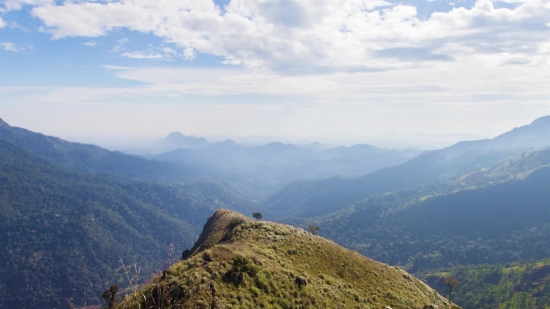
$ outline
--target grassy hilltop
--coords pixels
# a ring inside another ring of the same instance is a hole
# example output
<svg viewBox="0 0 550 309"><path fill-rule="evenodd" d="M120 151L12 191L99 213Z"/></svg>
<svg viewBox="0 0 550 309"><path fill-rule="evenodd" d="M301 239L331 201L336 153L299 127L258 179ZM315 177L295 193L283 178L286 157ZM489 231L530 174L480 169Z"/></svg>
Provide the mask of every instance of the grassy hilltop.
<svg viewBox="0 0 550 309"><path fill-rule="evenodd" d="M142 289L124 298L117 308L218 308L357 308L430 309L459 309L421 281L402 270L372 260L323 238L294 227L276 223L252 220L238 213L226 210L218 210L208 220L200 237L185 260L177 262Z"/></svg>

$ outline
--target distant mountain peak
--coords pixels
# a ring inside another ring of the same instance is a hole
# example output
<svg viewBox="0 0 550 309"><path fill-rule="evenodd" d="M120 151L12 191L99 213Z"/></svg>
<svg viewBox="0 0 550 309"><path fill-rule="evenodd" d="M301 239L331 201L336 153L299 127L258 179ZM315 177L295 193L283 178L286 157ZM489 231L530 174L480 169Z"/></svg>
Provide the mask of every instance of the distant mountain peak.
<svg viewBox="0 0 550 309"><path fill-rule="evenodd" d="M169 133L166 137L168 138L169 137L186 137L185 135L178 131L173 132Z"/></svg>
<svg viewBox="0 0 550 309"><path fill-rule="evenodd" d="M165 151L175 150L180 148L201 149L211 144L205 139L201 137L187 136L178 131L174 131L176 132L172 132L162 139L159 140L152 146L158 149Z"/></svg>
<svg viewBox="0 0 550 309"><path fill-rule="evenodd" d="M197 137L192 135L185 135L178 131L176 131L168 134L164 139L182 139L201 140L205 140L205 139L201 137Z"/></svg>
<svg viewBox="0 0 550 309"><path fill-rule="evenodd" d="M217 144L233 145L236 145L237 144L234 140L230 139L226 139L226 140L216 143Z"/></svg>
<svg viewBox="0 0 550 309"><path fill-rule="evenodd" d="M0 118L0 128L11 128L11 126Z"/></svg>

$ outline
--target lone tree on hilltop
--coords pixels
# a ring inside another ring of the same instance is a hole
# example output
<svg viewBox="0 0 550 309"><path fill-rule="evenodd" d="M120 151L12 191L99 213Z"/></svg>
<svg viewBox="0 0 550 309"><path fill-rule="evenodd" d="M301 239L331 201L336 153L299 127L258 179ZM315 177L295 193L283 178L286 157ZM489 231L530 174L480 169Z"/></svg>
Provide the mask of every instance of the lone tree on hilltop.
<svg viewBox="0 0 550 309"><path fill-rule="evenodd" d="M259 212L256 212L252 213L253 217L257 220L263 219L262 218L262 214Z"/></svg>
<svg viewBox="0 0 550 309"><path fill-rule="evenodd" d="M318 226L309 225L307 229L307 231L314 235L317 235L320 229L320 227Z"/></svg>
<svg viewBox="0 0 550 309"><path fill-rule="evenodd" d="M451 276L448 276L444 278L444 284L448 287L449 291L449 301L451 301L451 296L452 288L458 285L459 283L457 279Z"/></svg>

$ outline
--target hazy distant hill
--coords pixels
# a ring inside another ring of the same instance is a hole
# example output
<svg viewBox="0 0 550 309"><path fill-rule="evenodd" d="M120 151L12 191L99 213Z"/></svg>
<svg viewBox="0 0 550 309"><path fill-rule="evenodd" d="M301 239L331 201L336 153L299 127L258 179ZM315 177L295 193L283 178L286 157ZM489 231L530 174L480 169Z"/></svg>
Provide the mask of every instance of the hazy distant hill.
<svg viewBox="0 0 550 309"><path fill-rule="evenodd" d="M357 145L350 147L342 147L321 151L311 148L306 148L275 142L255 147L244 147L231 140L221 142L215 143L201 150L191 149L180 149L158 155L157 160L172 162L179 162L209 169L219 174L230 173L245 174L262 182L280 185L301 179L310 179L337 175L348 176L358 176L382 168L399 164L417 156L422 151L414 150L395 150L383 149L368 145Z"/></svg>
<svg viewBox="0 0 550 309"><path fill-rule="evenodd" d="M514 158L481 172L467 174L452 180L410 191L400 191L374 195L339 212L323 217L290 221L301 226L312 224L321 226L321 234L371 257L392 264L407 265L413 272L445 266L490 263L504 263L546 258L550 256L550 210L550 148Z"/></svg>
<svg viewBox="0 0 550 309"><path fill-rule="evenodd" d="M187 149L201 149L206 147L211 144L205 139L201 137L189 136L184 135L179 132L173 132L164 138L155 142L150 148L156 152L164 152L182 148Z"/></svg>
<svg viewBox="0 0 550 309"><path fill-rule="evenodd" d="M463 142L440 150L427 152L405 163L373 172L364 176L352 179L346 179L335 177L328 179L305 181L290 184L268 197L263 203L265 207L283 215L305 217L324 215L337 211L366 197L371 194L396 190L404 190L413 189L429 183L454 177L467 172L477 170L491 166L506 159L523 153L532 149L537 149L550 146L549 127L550 116L535 120L532 124L515 129L490 140Z"/></svg>
<svg viewBox="0 0 550 309"><path fill-rule="evenodd" d="M157 276L138 292L122 301L116 308L158 308L161 303L163 308L337 308L460 309L422 282L404 271L372 260L327 240L291 226L264 221L256 222L232 211L218 210L208 219L198 240L187 259L176 263L167 270L167 274Z"/></svg>
<svg viewBox="0 0 550 309"><path fill-rule="evenodd" d="M451 147L447 148L447 152L471 150L477 151L482 150L496 149L519 148L538 149L550 146L550 116L544 116L533 121L530 125L526 125L518 128L514 128L513 130L500 135L492 139L467 142L461 142Z"/></svg>
<svg viewBox="0 0 550 309"><path fill-rule="evenodd" d="M0 119L0 139L4 139L29 150L34 153L52 160L62 165L75 170L86 172L113 172L127 177L151 179L182 180L188 179L198 175L199 171L194 168L179 166L168 163L148 160L135 156L127 155L120 152L114 152L92 145L69 142L56 137L48 136L20 128L10 126L5 122Z"/></svg>
<svg viewBox="0 0 550 309"><path fill-rule="evenodd" d="M135 263L142 268L141 278L147 279L156 269L164 267L170 242L174 241L173 259L179 257L183 249L191 246L196 239L204 220L218 207L232 208L247 213L258 210L254 205L231 194L224 187L212 182L203 181L184 185L166 185L156 182L145 182L130 180L111 174L88 174L72 171L4 140L0 138L0 236L0 308L25 308L29 309L72 308L67 299L72 299L71 304L81 306L86 300L89 305L98 301L102 291L112 282L117 282L123 287L126 281L120 261L121 257L128 266Z"/></svg>

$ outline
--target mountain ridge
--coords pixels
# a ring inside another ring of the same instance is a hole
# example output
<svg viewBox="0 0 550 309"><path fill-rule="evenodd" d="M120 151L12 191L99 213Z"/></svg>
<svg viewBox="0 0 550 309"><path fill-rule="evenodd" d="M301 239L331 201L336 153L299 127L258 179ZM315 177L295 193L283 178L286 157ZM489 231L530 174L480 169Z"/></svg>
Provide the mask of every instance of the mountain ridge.
<svg viewBox="0 0 550 309"><path fill-rule="evenodd" d="M157 179L162 179L170 181L176 181L187 180L201 174L197 169L189 167L177 166L171 163L154 161L131 155L127 155L120 152L110 151L94 145L70 142L57 137L49 136L31 131L23 128L13 127L3 121L0 125L0 139L4 139L28 150L40 156L45 157L66 167L79 171L88 173L107 172L113 172L130 178Z"/></svg>
<svg viewBox="0 0 550 309"><path fill-rule="evenodd" d="M408 309L459 308L417 279L400 269L377 262L320 237L284 224L262 221L254 221L233 211L218 209L207 221L199 238L188 256L173 265L138 292L124 299L116 308L137 308L162 303L165 308L301 308L379 308Z"/></svg>
<svg viewBox="0 0 550 309"><path fill-rule="evenodd" d="M359 177L348 179L337 177L291 183L261 201L263 206L288 217L308 217L325 215L342 209L372 194L396 190L410 190L434 182L455 177L464 173L481 169L534 149L539 149L550 146L550 137L546 138L550 133L546 125L550 117L534 121L535 125L527 125L502 134L491 140L461 142L449 147L434 151L428 151L402 164L381 169Z"/></svg>

